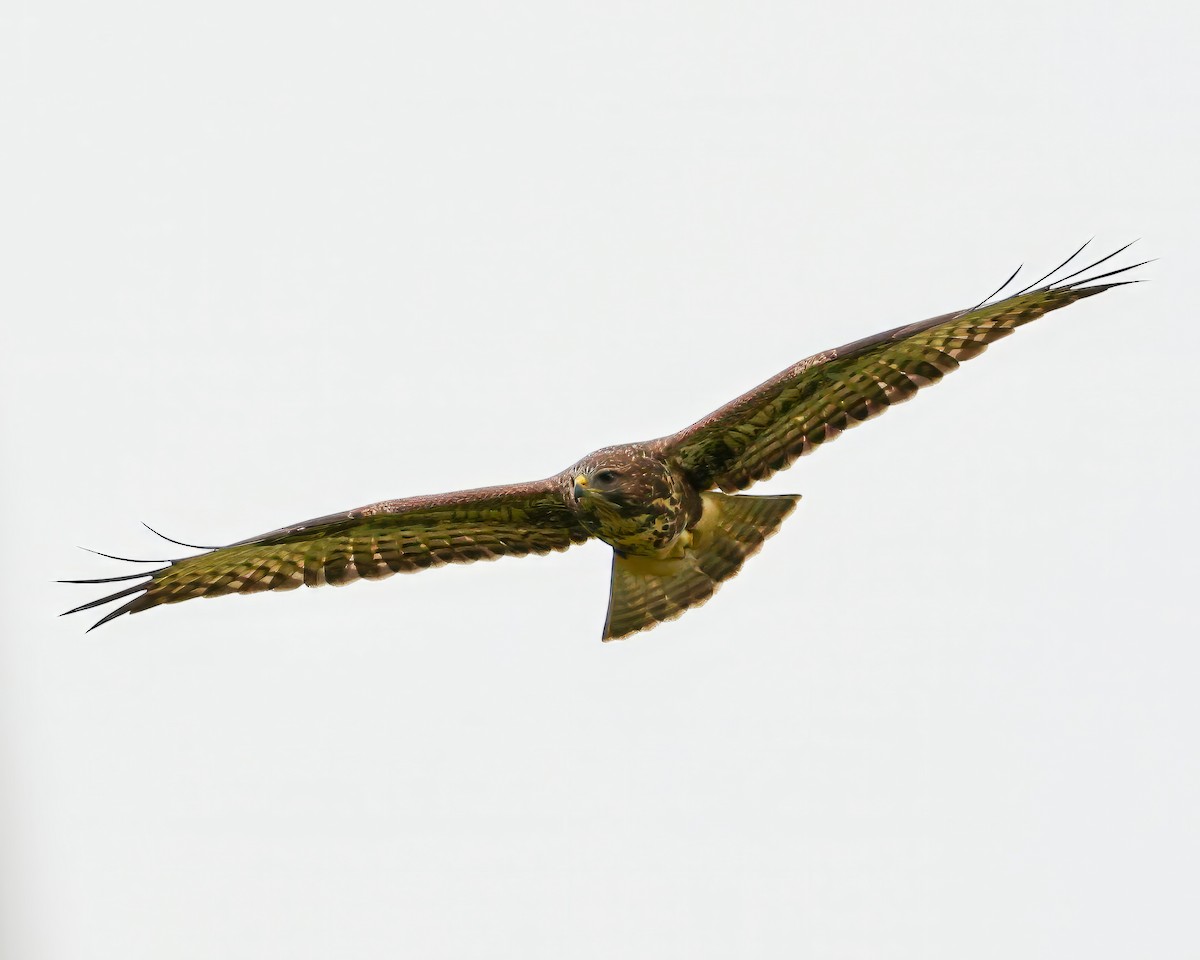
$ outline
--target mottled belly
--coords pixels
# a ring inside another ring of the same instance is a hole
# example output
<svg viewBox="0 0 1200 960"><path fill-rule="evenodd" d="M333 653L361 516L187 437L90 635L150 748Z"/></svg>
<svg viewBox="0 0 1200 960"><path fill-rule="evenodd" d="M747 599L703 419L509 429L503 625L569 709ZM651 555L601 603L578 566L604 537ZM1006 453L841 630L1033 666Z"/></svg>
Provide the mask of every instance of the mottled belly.
<svg viewBox="0 0 1200 960"><path fill-rule="evenodd" d="M592 528L597 536L624 554L638 556L659 556L679 539L686 521L678 501L663 499L633 508L626 505L621 508L605 503L595 503L591 516L585 520L586 525Z"/></svg>

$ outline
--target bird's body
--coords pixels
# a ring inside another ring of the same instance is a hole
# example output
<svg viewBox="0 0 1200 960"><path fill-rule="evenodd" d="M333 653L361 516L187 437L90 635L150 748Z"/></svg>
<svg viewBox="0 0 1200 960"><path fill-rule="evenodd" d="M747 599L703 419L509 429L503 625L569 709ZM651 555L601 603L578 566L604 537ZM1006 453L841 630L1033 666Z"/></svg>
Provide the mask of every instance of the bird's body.
<svg viewBox="0 0 1200 960"><path fill-rule="evenodd" d="M649 444L628 444L599 449L564 472L572 481L568 503L580 522L589 533L612 546L619 553L637 556L657 556L675 547L701 516L700 491L689 481L685 471Z"/></svg>
<svg viewBox="0 0 1200 960"><path fill-rule="evenodd" d="M615 551L605 640L619 638L650 627L708 599L774 533L800 497L731 495L779 470L853 426L908 398L1019 326L1060 307L1130 281L1094 283L1133 267L1071 282L1080 270L1057 282L995 302L892 330L803 360L684 430L656 440L602 448L546 480L383 502L310 521L176 561L145 573L80 582L143 581L69 612L132 596L95 625L121 615L187 599L377 579L445 564L561 550L597 538Z"/></svg>

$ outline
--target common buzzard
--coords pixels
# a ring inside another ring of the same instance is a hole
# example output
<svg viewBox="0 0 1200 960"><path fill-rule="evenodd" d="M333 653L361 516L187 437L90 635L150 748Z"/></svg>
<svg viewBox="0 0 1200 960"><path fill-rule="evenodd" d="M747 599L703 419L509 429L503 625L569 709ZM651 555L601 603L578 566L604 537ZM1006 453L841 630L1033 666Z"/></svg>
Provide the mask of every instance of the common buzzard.
<svg viewBox="0 0 1200 960"><path fill-rule="evenodd" d="M732 577L793 510L800 496L732 495L781 469L853 426L910 397L1018 327L1073 302L1134 281L1111 279L1143 263L1083 277L1127 248L1054 280L1082 252L1083 246L1054 270L1014 295L995 300L1016 275L980 305L888 331L805 359L678 433L654 440L599 449L553 477L532 482L381 502L305 522L175 561L142 573L69 583L139 582L66 612L72 613L131 596L90 628L122 615L195 598L372 580L447 564L560 551L597 537L613 547L611 590L603 640L623 638L677 616L708 599L722 582Z"/></svg>

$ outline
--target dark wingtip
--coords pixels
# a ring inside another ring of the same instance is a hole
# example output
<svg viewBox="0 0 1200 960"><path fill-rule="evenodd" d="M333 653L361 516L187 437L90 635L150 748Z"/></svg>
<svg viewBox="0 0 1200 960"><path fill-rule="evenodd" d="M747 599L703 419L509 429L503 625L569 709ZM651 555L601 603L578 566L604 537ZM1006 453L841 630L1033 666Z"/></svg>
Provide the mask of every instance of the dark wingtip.
<svg viewBox="0 0 1200 960"><path fill-rule="evenodd" d="M1079 256L1093 241L1094 237L1087 240L1066 259L1042 276L1017 292L1014 296L1020 296L1036 288L1041 284L1047 281Z"/></svg>
<svg viewBox="0 0 1200 960"><path fill-rule="evenodd" d="M1130 249L1140 238L1129 242L1108 254L1063 276L1056 275L1077 259L1082 252L1094 241L1093 237L1080 246L1067 258L1039 279L1010 295L1005 299L1010 299L1031 293L1041 293L1053 290L1073 291L1077 297L1095 294L1124 284L1140 282L1144 277L1107 283L1097 283L1155 262L1154 258L1098 274L1086 276L1092 271ZM968 313L982 308L993 302L1015 277L1016 272L1000 288L971 309Z"/></svg>
<svg viewBox="0 0 1200 960"><path fill-rule="evenodd" d="M1048 286L1053 287L1074 287L1100 278L1093 278L1075 281L1075 283L1067 283L1075 278L1097 267L1124 252L1136 242L1136 240L1128 243L1100 259L1065 276L1056 279ZM1135 268L1131 266L1114 272L1120 272ZM1109 276L1114 274L1110 273L1100 276Z"/></svg>
<svg viewBox="0 0 1200 960"><path fill-rule="evenodd" d="M1081 291L1091 289L1108 289L1117 286L1138 282L1146 278L1137 278L1106 284L1098 284L1094 288L1086 286L1100 280L1120 275L1154 262L1153 258L1145 261L1122 267L1094 276L1084 278L1069 285L1069 287ZM1096 265L1103 262L1099 261Z"/></svg>
<svg viewBox="0 0 1200 960"><path fill-rule="evenodd" d="M150 559L143 559L129 558L110 554L82 546L78 546L77 548L98 556L125 562L138 563L172 563L176 560Z"/></svg>
<svg viewBox="0 0 1200 960"><path fill-rule="evenodd" d="M132 574L102 578L68 579L62 579L54 581L59 583L80 584L98 584L116 582L152 577L155 573L168 568L164 567L158 570L141 572Z"/></svg>
<svg viewBox="0 0 1200 960"><path fill-rule="evenodd" d="M126 613L130 612L130 604L126 604L110 612L89 627L84 634L90 633L98 627Z"/></svg>
<svg viewBox="0 0 1200 960"><path fill-rule="evenodd" d="M152 533L164 540L171 543L191 549L204 550L214 550L221 548L217 546L206 546L191 544L176 540L161 533L150 526L143 521L140 521L144 527Z"/></svg>
<svg viewBox="0 0 1200 960"><path fill-rule="evenodd" d="M994 298L1000 294L1016 277L1024 267L1024 264L1020 264L1004 282L994 291L966 312L971 313L987 304Z"/></svg>
<svg viewBox="0 0 1200 960"><path fill-rule="evenodd" d="M59 616L63 616L100 606L111 601L136 593L144 592L147 588L147 584L135 584L135 585L86 603L80 605L67 611Z"/></svg>

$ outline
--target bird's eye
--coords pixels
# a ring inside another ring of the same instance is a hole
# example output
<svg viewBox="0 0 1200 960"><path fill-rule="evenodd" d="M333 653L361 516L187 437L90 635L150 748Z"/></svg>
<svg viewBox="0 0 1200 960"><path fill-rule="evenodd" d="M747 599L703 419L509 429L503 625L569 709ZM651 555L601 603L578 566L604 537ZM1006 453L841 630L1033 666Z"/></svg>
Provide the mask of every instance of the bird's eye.
<svg viewBox="0 0 1200 960"><path fill-rule="evenodd" d="M595 474L596 481L606 484L614 481L618 476L616 472L612 470L601 470Z"/></svg>

